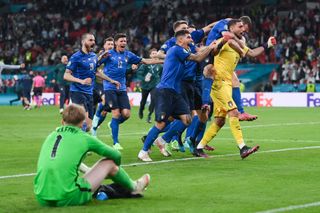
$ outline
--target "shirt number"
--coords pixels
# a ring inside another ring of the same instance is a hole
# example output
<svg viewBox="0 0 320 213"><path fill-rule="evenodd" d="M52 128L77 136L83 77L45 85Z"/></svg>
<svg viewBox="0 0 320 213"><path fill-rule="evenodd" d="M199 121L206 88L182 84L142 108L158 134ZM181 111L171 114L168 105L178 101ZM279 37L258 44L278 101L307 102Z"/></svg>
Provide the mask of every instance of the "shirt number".
<svg viewBox="0 0 320 213"><path fill-rule="evenodd" d="M62 138L62 136L60 135L58 135L55 142L54 146L51 153L51 158L55 158L56 157L56 153L59 145Z"/></svg>

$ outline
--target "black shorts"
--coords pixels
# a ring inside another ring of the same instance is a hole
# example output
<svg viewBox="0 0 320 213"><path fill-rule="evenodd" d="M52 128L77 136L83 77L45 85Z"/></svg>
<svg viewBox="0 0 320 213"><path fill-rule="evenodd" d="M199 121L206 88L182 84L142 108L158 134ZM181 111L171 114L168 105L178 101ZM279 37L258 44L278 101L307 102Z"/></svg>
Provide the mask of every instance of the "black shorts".
<svg viewBox="0 0 320 213"><path fill-rule="evenodd" d="M93 119L94 112L93 111L93 95L85 93L72 91L71 90L70 95L72 103L79 104L79 105L83 105L86 111L87 113L88 111L88 117L91 119Z"/></svg>
<svg viewBox="0 0 320 213"><path fill-rule="evenodd" d="M100 101L101 103L102 99L101 97L103 93L101 93L103 92L95 89L93 89L93 103L95 107Z"/></svg>
<svg viewBox="0 0 320 213"><path fill-rule="evenodd" d="M191 114L188 105L182 96L182 95L171 89L156 89L155 110L155 120L159 122L162 121L167 121L167 119L171 116L178 119L179 115Z"/></svg>
<svg viewBox="0 0 320 213"><path fill-rule="evenodd" d="M126 109L131 109L128 96L126 91L107 90L105 90L105 91L104 90L105 94L106 105L109 106L110 109L121 109L119 110Z"/></svg>
<svg viewBox="0 0 320 213"><path fill-rule="evenodd" d="M182 81L181 88L182 86L182 95L185 100L189 106L190 110L190 111L195 110L200 110L202 105L201 90L197 87L196 82L192 81Z"/></svg>
<svg viewBox="0 0 320 213"><path fill-rule="evenodd" d="M194 88L195 89L194 92L195 90L194 95L194 110L201 110L202 104L202 90L200 86L199 88L196 84Z"/></svg>
<svg viewBox="0 0 320 213"><path fill-rule="evenodd" d="M33 91L35 96L42 96L43 88L41 87L34 87Z"/></svg>
<svg viewBox="0 0 320 213"><path fill-rule="evenodd" d="M30 94L31 90L30 92L31 87L30 89L23 89L23 93L22 91L23 97L24 97L28 99L30 102L31 96Z"/></svg>

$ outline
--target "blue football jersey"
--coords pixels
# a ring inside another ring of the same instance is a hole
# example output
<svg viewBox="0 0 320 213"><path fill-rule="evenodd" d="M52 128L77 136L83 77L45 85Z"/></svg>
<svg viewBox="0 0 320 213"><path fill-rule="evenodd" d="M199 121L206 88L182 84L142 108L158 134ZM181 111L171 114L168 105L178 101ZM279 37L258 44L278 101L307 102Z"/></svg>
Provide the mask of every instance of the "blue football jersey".
<svg viewBox="0 0 320 213"><path fill-rule="evenodd" d="M202 39L203 39L205 35L203 30L201 28L200 30L196 30L191 33L191 36L193 40L194 44L196 44L200 43ZM176 44L176 38L174 37L172 37L166 41L160 48L160 50L164 51L164 53L167 53L168 50Z"/></svg>
<svg viewBox="0 0 320 213"><path fill-rule="evenodd" d="M222 19L217 23L216 24L210 31L208 35L208 37L206 41L206 46L207 46L215 40L216 40L222 37L222 32L227 31L228 31L228 22L230 22L226 19Z"/></svg>
<svg viewBox="0 0 320 213"><path fill-rule="evenodd" d="M157 86L157 88L166 88L175 90L177 93L181 93L181 81L184 75L185 67L185 63L187 58L191 53L182 47L178 45L176 45L171 48L168 51L164 62L162 75L160 83Z"/></svg>
<svg viewBox="0 0 320 213"><path fill-rule="evenodd" d="M141 62L142 58L127 50L123 52L118 52L114 49L113 49L109 51L110 56L102 60L102 63L104 63L104 74L116 81L120 82L121 86L119 91L126 91L126 73L128 65L135 64L137 64ZM117 90L116 85L104 80L103 83L104 90Z"/></svg>
<svg viewBox="0 0 320 213"><path fill-rule="evenodd" d="M96 70L97 66L97 57L95 53L91 52L87 54L83 52L80 50L75 53L71 56L66 68L72 71L72 75L77 78L82 79L91 78L93 83L95 79ZM72 82L70 85L70 91L87 93L88 94L93 94L93 90L94 84L88 85L83 85L79 83Z"/></svg>

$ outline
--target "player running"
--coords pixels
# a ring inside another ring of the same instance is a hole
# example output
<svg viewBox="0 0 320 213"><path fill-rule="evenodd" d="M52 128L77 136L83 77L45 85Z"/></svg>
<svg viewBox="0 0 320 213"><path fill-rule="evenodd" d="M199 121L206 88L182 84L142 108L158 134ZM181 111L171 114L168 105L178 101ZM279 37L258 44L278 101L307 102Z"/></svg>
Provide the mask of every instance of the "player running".
<svg viewBox="0 0 320 213"><path fill-rule="evenodd" d="M92 123L91 134L94 136L98 135L97 134L97 130L99 127L104 121L108 112L111 112L110 108L106 105L104 92L103 87L103 82L99 83L101 82L96 81L95 83L94 90L94 98L96 98L97 105L96 108ZM103 50L100 52L112 50L114 47L114 39L111 37L109 37L104 40ZM98 69L103 69L103 65Z"/></svg>
<svg viewBox="0 0 320 213"><path fill-rule="evenodd" d="M121 83L121 87L119 89L113 84L107 81L103 81L106 103L112 111L112 119L110 125L112 133L113 145L114 149L122 150L123 148L120 144L118 139L119 129L119 125L126 121L130 116L130 108L129 100L126 89L126 73L128 65L133 64L159 64L164 62L157 59L147 59L139 57L130 51L126 50L127 42L127 38L126 34L119 33L114 36L115 48L107 52L109 56L102 60L104 64L104 73L114 79Z"/></svg>
<svg viewBox="0 0 320 213"><path fill-rule="evenodd" d="M72 102L78 104L83 105L87 113L86 116L86 120L85 124L83 128L84 131L89 131L91 127L92 123L93 113L93 83L96 76L110 82L110 84L113 84L115 88L120 87L120 83L110 78L99 71L97 73L98 62L107 54L101 54L98 56L92 52L95 45L95 38L93 34L89 33L85 33L80 40L82 44L81 49L72 55L66 67L66 70L64 76L64 80L72 82L70 86L70 95Z"/></svg>

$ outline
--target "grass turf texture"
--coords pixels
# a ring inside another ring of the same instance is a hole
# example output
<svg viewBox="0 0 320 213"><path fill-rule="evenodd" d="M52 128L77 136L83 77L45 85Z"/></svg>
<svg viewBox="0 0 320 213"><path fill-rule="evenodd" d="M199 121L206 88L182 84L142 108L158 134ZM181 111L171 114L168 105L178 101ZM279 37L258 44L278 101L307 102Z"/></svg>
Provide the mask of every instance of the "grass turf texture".
<svg viewBox="0 0 320 213"><path fill-rule="evenodd" d="M44 208L39 206L34 197L33 190L33 176L0 178L0 191L1 195L0 212L132 212L254 212L290 206L311 203L320 201L320 189L319 185L320 173L320 108L251 108L246 110L253 114L258 114L259 120L252 122L241 122L246 143L250 146L257 144L261 146L260 151L244 160L240 158L238 150L227 125L221 130L216 138L210 144L216 146L216 151L208 154L214 157L206 159L179 160L192 157L189 152L183 153L174 152L171 158L163 158L154 146L151 158L155 161L177 159L180 161L143 165L129 166L133 163L140 163L137 159L137 155L142 145L140 138L152 125L138 118L137 108L133 108L131 118L121 126L119 139L124 149L122 153L126 171L135 179L146 173L151 173L151 183L142 199L125 199L101 201L94 200L86 206L58 208ZM45 107L24 112L21 107L14 107L0 107L0 144L1 148L0 163L0 176L35 173L37 160L41 145L47 135L59 125L61 118L56 107ZM107 119L98 131L98 137L111 146L110 130L106 127L111 115ZM320 206L296 210L292 212L320 212ZM86 163L92 165L99 157L95 155L87 156ZM268 152L272 150L279 150L288 148L302 148L298 150L283 150L279 152Z"/></svg>

